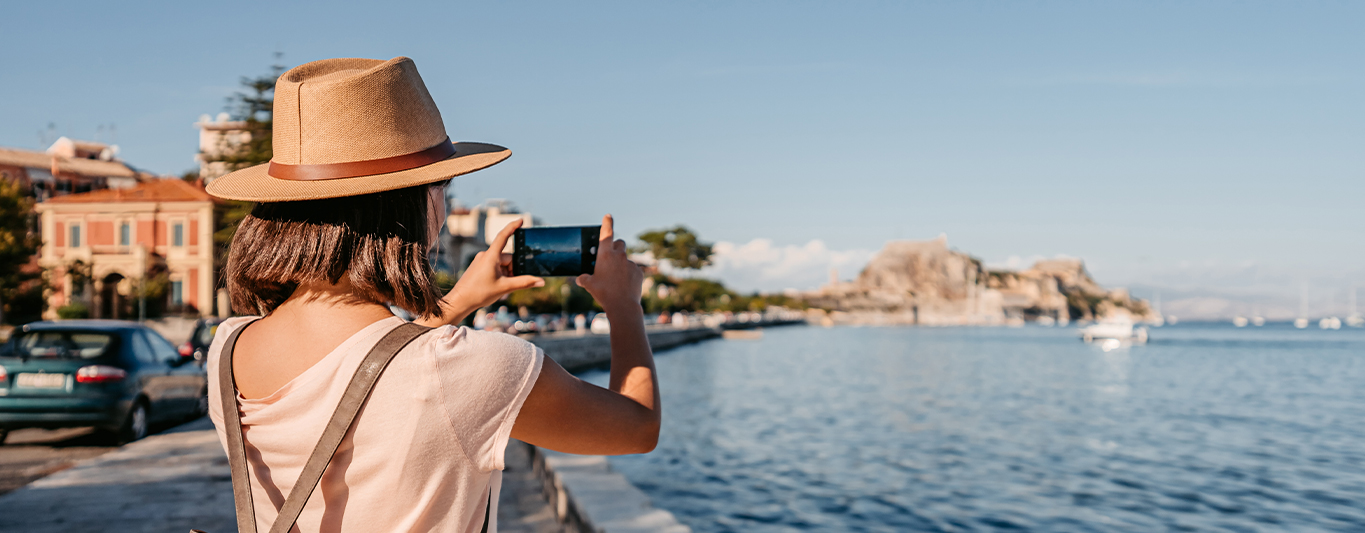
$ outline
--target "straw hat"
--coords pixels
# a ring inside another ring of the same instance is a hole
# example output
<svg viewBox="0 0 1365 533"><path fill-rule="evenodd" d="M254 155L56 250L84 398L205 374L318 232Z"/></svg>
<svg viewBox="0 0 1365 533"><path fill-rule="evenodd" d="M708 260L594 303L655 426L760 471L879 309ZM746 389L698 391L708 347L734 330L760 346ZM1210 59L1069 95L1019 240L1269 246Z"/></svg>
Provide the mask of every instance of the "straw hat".
<svg viewBox="0 0 1365 533"><path fill-rule="evenodd" d="M276 83L273 119L273 157L270 162L233 172L210 182L207 192L220 198L259 202L291 201L352 196L433 183L492 166L510 156L510 150L491 144L450 141L440 115L411 58L399 57L387 61L349 58L322 60L301 65L284 73Z"/></svg>

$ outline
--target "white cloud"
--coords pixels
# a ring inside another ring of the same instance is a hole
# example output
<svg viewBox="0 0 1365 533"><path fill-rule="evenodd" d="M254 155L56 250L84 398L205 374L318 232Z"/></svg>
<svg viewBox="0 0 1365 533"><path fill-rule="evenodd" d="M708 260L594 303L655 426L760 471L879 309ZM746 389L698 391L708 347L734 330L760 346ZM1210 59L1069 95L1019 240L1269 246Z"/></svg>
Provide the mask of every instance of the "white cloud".
<svg viewBox="0 0 1365 533"><path fill-rule="evenodd" d="M724 241L716 243L713 250L713 264L696 275L720 280L732 289L744 292L756 291L775 292L791 289L804 290L815 289L829 282L831 269L836 269L840 278L846 280L855 277L875 253L869 250L831 250L822 240L813 240L803 245L776 246L771 239L754 239L747 243L739 244Z"/></svg>

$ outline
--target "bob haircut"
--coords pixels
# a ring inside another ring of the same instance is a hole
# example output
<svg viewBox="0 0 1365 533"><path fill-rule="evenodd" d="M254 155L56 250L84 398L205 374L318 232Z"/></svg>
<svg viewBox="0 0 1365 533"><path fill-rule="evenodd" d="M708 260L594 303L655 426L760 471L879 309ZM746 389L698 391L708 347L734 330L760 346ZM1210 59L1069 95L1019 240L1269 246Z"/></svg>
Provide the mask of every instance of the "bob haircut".
<svg viewBox="0 0 1365 533"><path fill-rule="evenodd" d="M230 245L225 279L232 305L239 312L269 314L287 300L300 285L312 283L337 284L344 275L353 286L355 298L366 302L389 303L423 317L441 315L441 294L434 284L434 276L428 260L430 210L428 184L364 195L325 199L257 204L241 222Z"/></svg>

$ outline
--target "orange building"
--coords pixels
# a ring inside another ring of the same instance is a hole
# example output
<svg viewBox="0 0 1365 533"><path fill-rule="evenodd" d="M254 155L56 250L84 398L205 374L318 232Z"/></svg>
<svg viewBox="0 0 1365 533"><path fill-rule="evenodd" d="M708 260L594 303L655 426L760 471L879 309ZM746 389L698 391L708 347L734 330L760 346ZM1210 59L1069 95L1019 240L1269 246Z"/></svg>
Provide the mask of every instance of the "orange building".
<svg viewBox="0 0 1365 533"><path fill-rule="evenodd" d="M93 318L129 318L129 308L135 319L137 300L135 283L151 272L165 271L170 278L163 305L167 312L199 312L205 315L214 315L216 286L213 238L215 200L196 185L177 179L152 179L130 188L100 190L51 198L35 206L41 220L42 246L38 262L51 271L53 288L44 317L55 318L57 308L74 301L88 303ZM78 260L86 266L93 281L77 293L72 268Z"/></svg>

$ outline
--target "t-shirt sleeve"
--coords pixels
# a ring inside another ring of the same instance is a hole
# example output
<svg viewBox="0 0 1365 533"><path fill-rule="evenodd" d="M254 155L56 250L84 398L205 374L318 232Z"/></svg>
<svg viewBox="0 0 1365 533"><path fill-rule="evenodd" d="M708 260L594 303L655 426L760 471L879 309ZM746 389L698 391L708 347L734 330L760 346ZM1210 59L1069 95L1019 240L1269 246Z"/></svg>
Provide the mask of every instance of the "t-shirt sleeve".
<svg viewBox="0 0 1365 533"><path fill-rule="evenodd" d="M222 349L227 337L234 331L260 317L233 317L220 324L216 331L205 359L209 406L209 417L215 427L219 440L226 452L227 447L224 423L223 406L220 395L218 368Z"/></svg>
<svg viewBox="0 0 1365 533"><path fill-rule="evenodd" d="M430 352L433 358L441 398L460 446L478 468L485 471L500 470L504 467L504 450L520 409L536 381L543 361L543 352L536 346L522 339L502 333L477 331L446 326L431 332Z"/></svg>

